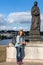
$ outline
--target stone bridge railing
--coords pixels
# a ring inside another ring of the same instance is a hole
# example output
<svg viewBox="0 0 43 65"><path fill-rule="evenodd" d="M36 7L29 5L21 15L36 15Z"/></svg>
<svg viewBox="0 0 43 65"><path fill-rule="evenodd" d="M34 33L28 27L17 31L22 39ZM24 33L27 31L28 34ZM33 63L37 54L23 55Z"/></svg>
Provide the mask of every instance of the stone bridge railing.
<svg viewBox="0 0 43 65"><path fill-rule="evenodd" d="M32 62L33 61L34 62L35 61L35 62L43 62L43 42L40 42L40 41L39 42L37 41L37 42L29 42L29 43L27 43L27 45L25 47L24 51L25 51L25 57L24 57L23 61L28 61L28 62L31 61ZM16 61L16 50L15 47L12 44L9 44L9 46L0 46L0 62L15 62ZM33 60L34 60L34 61Z"/></svg>

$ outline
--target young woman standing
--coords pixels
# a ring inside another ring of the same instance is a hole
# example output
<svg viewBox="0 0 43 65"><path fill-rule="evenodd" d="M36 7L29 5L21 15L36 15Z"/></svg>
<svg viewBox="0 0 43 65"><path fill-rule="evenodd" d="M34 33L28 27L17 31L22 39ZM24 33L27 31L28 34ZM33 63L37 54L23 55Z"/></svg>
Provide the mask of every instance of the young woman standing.
<svg viewBox="0 0 43 65"><path fill-rule="evenodd" d="M17 37L16 38L16 44L15 44L17 55L16 53L17 64L20 65L22 64L22 60L23 50L23 45L27 44L26 43L23 37L24 32L22 31L24 30L20 30L18 33Z"/></svg>

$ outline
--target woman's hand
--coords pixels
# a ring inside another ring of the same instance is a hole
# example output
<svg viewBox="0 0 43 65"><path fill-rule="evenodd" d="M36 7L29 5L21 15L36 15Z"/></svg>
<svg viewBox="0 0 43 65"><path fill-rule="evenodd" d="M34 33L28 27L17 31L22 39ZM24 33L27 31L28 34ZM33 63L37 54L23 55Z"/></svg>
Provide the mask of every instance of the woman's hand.
<svg viewBox="0 0 43 65"><path fill-rule="evenodd" d="M26 42L22 42L22 45L26 45Z"/></svg>

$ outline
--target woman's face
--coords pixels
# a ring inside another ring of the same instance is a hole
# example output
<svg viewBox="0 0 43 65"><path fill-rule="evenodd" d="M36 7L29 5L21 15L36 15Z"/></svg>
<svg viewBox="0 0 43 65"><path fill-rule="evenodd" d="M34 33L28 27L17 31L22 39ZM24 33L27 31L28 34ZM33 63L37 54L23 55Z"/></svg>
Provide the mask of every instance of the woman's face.
<svg viewBox="0 0 43 65"><path fill-rule="evenodd" d="M20 31L20 36L24 35L23 34L23 31Z"/></svg>

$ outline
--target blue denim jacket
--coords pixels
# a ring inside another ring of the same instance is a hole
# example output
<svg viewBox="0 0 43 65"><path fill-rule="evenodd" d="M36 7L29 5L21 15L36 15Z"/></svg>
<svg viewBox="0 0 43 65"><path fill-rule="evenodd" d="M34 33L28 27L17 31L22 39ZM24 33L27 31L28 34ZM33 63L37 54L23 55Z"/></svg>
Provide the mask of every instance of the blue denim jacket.
<svg viewBox="0 0 43 65"><path fill-rule="evenodd" d="M25 39L21 36L20 38L19 34L16 38L16 42L15 47L22 47L24 46L20 43L25 42Z"/></svg>

